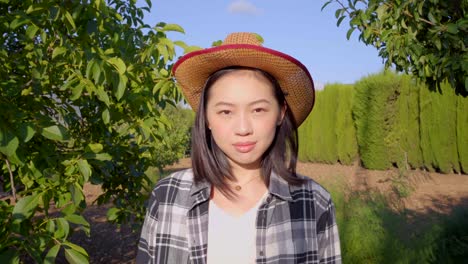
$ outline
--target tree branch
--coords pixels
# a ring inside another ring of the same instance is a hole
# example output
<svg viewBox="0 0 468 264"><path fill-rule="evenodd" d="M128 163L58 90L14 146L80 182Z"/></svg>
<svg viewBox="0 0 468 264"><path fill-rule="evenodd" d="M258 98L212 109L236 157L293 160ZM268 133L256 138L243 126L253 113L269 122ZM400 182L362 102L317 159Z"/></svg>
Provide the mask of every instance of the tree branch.
<svg viewBox="0 0 468 264"><path fill-rule="evenodd" d="M13 175L10 164L8 159L6 158L5 160L7 165L10 177L10 183L13 197L16 203L17 200L16 195L16 189L15 187Z"/></svg>
<svg viewBox="0 0 468 264"><path fill-rule="evenodd" d="M423 18L419 18L418 20L419 20L426 23L431 25L433 26L437 25L432 22ZM403 13L408 16L412 18L414 18L414 17L411 13L410 14L408 10L404 10Z"/></svg>
<svg viewBox="0 0 468 264"><path fill-rule="evenodd" d="M351 13L348 11L349 7L347 7L339 0L334 0L341 5L343 9L348 15L351 19Z"/></svg>

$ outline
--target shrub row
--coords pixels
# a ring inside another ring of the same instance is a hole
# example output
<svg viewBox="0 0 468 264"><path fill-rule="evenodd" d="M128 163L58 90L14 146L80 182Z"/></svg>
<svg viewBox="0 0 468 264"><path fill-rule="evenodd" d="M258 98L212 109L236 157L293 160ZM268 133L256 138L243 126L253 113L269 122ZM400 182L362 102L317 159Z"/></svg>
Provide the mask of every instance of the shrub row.
<svg viewBox="0 0 468 264"><path fill-rule="evenodd" d="M299 129L299 159L305 161L351 164L358 155L363 166L370 169L387 169L394 166L401 168L425 168L446 173L453 172L468 173L468 97L455 94L454 90L447 84L442 85L437 91L432 91L423 85L417 83L409 75L399 75L388 71L362 78L354 86L339 84L326 85L325 90L317 92L315 109Z"/></svg>
<svg viewBox="0 0 468 264"><path fill-rule="evenodd" d="M357 153L357 145L354 124L352 117L351 110L353 98L353 89L351 85L336 84L326 85L324 91L317 91L316 96L316 102L313 111L305 121L299 128L299 159L305 161L312 161L330 163L334 163L339 162L343 164L350 164L355 160Z"/></svg>

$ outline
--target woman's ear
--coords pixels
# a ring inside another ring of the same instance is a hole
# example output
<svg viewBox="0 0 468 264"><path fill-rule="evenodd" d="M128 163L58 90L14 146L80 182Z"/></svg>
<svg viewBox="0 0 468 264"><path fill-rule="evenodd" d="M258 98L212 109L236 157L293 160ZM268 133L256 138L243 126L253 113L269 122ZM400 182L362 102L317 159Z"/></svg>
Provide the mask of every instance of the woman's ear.
<svg viewBox="0 0 468 264"><path fill-rule="evenodd" d="M287 107L286 100L280 110L280 114L279 119L277 123L278 127L279 126L281 125L283 120L285 116L285 113L287 109Z"/></svg>

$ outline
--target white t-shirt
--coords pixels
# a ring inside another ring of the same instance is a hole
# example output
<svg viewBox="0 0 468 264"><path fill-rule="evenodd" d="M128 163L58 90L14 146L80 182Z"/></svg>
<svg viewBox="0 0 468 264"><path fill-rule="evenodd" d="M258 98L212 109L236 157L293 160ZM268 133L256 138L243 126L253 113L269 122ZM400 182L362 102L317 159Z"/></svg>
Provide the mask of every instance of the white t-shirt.
<svg viewBox="0 0 468 264"><path fill-rule="evenodd" d="M209 204L208 244L207 259L207 264L217 264L221 263L226 264L233 263L237 264L242 263L255 263L256 253L256 218L259 206L264 199L264 195L255 206L241 216L234 216L227 213L220 208L210 199Z"/></svg>

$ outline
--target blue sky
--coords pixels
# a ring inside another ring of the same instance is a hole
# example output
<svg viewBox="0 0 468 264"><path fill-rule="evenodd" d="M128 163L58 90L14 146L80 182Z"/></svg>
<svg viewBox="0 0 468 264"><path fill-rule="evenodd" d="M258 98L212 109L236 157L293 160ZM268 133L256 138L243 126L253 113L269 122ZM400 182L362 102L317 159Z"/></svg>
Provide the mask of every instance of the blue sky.
<svg viewBox="0 0 468 264"><path fill-rule="evenodd" d="M321 12L321 7L327 0L292 0L288 1L270 0L152 0L153 5L150 13L145 14L145 22L152 26L158 22L175 23L180 25L185 29L185 34L171 34L170 39L175 40L184 40L187 44L205 47L210 47L213 41L224 39L228 33L244 31L258 33L265 39L264 46L281 51L294 57L302 62L309 69L318 89L326 83L352 83L369 74L378 72L383 69L383 64L375 48L358 42L356 31L349 42L346 37L348 23L345 19L340 27L336 27L335 11L338 6L330 4ZM139 0L139 5L144 2Z"/></svg>

